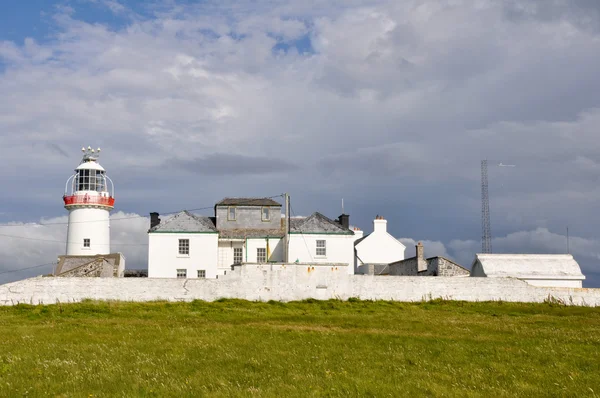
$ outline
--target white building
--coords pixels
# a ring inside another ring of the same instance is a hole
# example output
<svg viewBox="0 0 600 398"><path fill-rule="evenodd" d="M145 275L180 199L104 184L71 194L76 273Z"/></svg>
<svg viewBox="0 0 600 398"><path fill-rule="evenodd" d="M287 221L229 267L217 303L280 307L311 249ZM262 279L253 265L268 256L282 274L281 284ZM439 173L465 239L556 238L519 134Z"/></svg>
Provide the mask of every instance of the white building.
<svg viewBox="0 0 600 398"><path fill-rule="evenodd" d="M74 174L67 180L63 197L64 206L69 212L66 248L66 256L60 256L53 275L68 277L123 277L125 265L125 257L120 253L110 253L110 212L115 206L114 187L104 168L97 162L100 151L89 148L82 148L83 157Z"/></svg>
<svg viewBox="0 0 600 398"><path fill-rule="evenodd" d="M336 221L330 219L320 213L316 212L305 218L290 218L289 261L303 263L334 263L347 264L348 274L354 274L354 232L349 229L349 216L344 214Z"/></svg>
<svg viewBox="0 0 600 398"><path fill-rule="evenodd" d="M183 210L163 223L152 226L149 232L148 277L163 278L194 278L203 277L214 278L218 275L217 266L218 234L211 218L198 216ZM150 218L156 223L157 215Z"/></svg>
<svg viewBox="0 0 600 398"><path fill-rule="evenodd" d="M571 254L476 254L471 270L471 277L483 277L504 278L509 277L521 279L535 286L581 288L585 277L582 273L580 267Z"/></svg>
<svg viewBox="0 0 600 398"><path fill-rule="evenodd" d="M281 204L271 199L255 198L227 198L215 204L215 217L199 216L183 211L161 223L157 213L151 213L151 227L149 231L149 256L148 277L211 278L226 274L231 269L232 265L246 263L280 263L291 262L325 264L348 264L349 273L353 273L354 255L354 234L348 227L348 215L342 215L336 222L319 213L315 213L308 217L289 219L289 228L286 235L286 219L281 216ZM289 243L286 251L286 236Z"/></svg>
<svg viewBox="0 0 600 398"><path fill-rule="evenodd" d="M81 163L75 170L75 172L67 181L63 198L65 208L69 211L66 253L68 255L87 255L110 254L110 231L109 220L110 212L114 207L114 188L104 169L97 161L100 149L96 150L89 148L82 148L83 156Z"/></svg>
<svg viewBox="0 0 600 398"><path fill-rule="evenodd" d="M354 245L356 258L355 265L358 273L363 273L362 271L365 266L384 267L391 263L405 259L405 245L387 232L387 220L378 215L373 221L373 232L361 238L357 239Z"/></svg>

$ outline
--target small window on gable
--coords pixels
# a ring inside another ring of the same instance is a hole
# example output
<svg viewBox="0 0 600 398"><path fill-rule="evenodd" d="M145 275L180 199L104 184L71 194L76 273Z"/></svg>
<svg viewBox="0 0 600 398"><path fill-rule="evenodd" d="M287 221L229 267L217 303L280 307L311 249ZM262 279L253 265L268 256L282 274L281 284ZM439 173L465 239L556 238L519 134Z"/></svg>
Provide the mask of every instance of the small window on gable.
<svg viewBox="0 0 600 398"><path fill-rule="evenodd" d="M204 270L198 270L197 273L197 277L200 278L205 278L206 276L206 271Z"/></svg>
<svg viewBox="0 0 600 398"><path fill-rule="evenodd" d="M228 221L235 221L236 219L236 207L230 206L228 209Z"/></svg>
<svg viewBox="0 0 600 398"><path fill-rule="evenodd" d="M177 269L177 278L182 279L188 278L187 277L187 270L185 269Z"/></svg>
<svg viewBox="0 0 600 398"><path fill-rule="evenodd" d="M90 248L91 246L91 240L88 238L84 238L83 241L83 247L86 248Z"/></svg>
<svg viewBox="0 0 600 398"><path fill-rule="evenodd" d="M326 257L326 241L324 240L316 240L316 256Z"/></svg>
<svg viewBox="0 0 600 398"><path fill-rule="evenodd" d="M179 251L178 249L179 255L189 255L189 239L179 239Z"/></svg>
<svg viewBox="0 0 600 398"><path fill-rule="evenodd" d="M262 221L270 221L270 211L269 207L262 207Z"/></svg>

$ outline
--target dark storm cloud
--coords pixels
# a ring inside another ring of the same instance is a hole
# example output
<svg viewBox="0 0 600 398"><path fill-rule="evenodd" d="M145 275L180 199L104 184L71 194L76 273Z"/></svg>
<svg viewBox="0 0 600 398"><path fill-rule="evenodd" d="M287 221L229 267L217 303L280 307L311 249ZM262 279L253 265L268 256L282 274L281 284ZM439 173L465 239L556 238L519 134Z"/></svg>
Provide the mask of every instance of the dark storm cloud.
<svg viewBox="0 0 600 398"><path fill-rule="evenodd" d="M596 0L527 0L529 1L516 0L502 1L502 4L506 17L512 21L521 22L532 20L536 20L549 23L564 20L574 24L580 28L599 34L600 32L600 3Z"/></svg>
<svg viewBox="0 0 600 398"><path fill-rule="evenodd" d="M164 166L172 167L196 174L216 176L258 174L275 174L298 170L298 166L285 160L269 157L258 157L242 155L235 155L223 153L213 153L200 158L188 160L173 158L166 161Z"/></svg>

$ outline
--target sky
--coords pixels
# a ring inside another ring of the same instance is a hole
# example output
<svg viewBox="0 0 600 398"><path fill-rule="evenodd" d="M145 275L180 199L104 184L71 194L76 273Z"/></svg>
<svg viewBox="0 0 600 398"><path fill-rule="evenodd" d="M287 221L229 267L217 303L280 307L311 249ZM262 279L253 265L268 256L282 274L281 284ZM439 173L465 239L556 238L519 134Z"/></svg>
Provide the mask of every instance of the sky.
<svg viewBox="0 0 600 398"><path fill-rule="evenodd" d="M426 256L445 255L468 267L481 247L481 159L489 159L489 185L493 250L498 253L565 253L569 249L587 277L584 286L600 287L600 233L596 227L600 207L600 27L600 4L595 0L313 0L291 1L260 0L216 1L33 0L3 5L0 15L0 179L0 283L51 272L53 263L65 250L67 213L62 204L65 183L81 159L81 146L102 147L101 163L115 183L116 204L111 223L112 249L125 253L128 268L146 268L148 213L205 208L226 196L267 197L289 192L294 214L307 215L317 210L333 219L341 213L342 198L351 223L369 233L376 214L388 219L388 231L407 245L407 256L414 255L414 242L424 241Z"/></svg>

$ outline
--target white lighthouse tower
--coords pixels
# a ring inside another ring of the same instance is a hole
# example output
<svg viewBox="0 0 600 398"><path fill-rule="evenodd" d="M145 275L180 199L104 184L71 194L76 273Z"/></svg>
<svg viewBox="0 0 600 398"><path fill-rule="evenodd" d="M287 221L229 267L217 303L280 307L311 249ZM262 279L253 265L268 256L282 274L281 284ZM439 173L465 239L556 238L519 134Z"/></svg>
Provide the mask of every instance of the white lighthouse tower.
<svg viewBox="0 0 600 398"><path fill-rule="evenodd" d="M109 215L114 206L114 187L105 170L97 161L101 148L95 150L88 146L88 148L82 148L83 156L81 163L75 170L75 174L67 180L63 198L65 207L69 212L66 252L66 256L81 256L106 255L110 254L110 236Z"/></svg>

